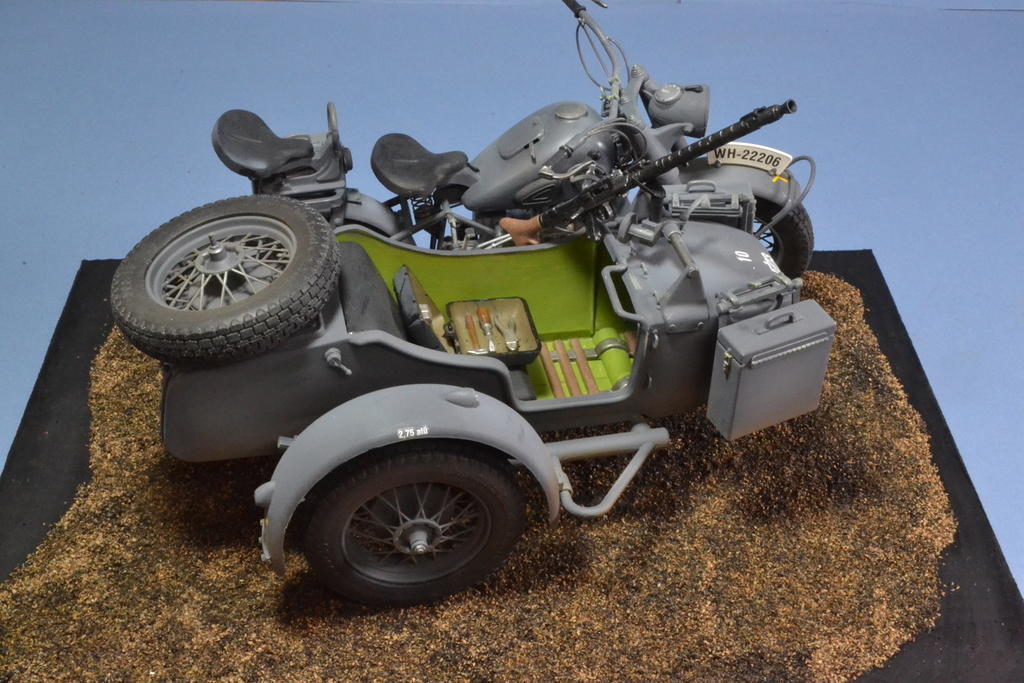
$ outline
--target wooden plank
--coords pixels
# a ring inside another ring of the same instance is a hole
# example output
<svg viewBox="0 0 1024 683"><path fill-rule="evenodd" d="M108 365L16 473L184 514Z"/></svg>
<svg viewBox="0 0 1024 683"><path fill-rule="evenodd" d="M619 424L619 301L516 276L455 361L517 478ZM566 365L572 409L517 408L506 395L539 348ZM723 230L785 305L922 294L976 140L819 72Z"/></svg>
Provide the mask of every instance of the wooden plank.
<svg viewBox="0 0 1024 683"><path fill-rule="evenodd" d="M546 343L542 342L540 345L540 356L544 370L555 397L565 399L566 395L554 366L551 355Z"/></svg>
<svg viewBox="0 0 1024 683"><path fill-rule="evenodd" d="M567 385L572 396L581 396L583 393L580 388L572 368L572 364L570 360L565 346L562 340L555 340L555 348L558 355L559 363L566 381Z"/></svg>
<svg viewBox="0 0 1024 683"><path fill-rule="evenodd" d="M637 337L635 332L631 331L626 331L623 335L625 339L629 353L630 355L635 357L636 353L637 345Z"/></svg>
<svg viewBox="0 0 1024 683"><path fill-rule="evenodd" d="M593 375L586 357L585 352L578 338L571 338L570 344L575 355L577 365L583 378L588 393L593 394L599 393L599 388Z"/></svg>

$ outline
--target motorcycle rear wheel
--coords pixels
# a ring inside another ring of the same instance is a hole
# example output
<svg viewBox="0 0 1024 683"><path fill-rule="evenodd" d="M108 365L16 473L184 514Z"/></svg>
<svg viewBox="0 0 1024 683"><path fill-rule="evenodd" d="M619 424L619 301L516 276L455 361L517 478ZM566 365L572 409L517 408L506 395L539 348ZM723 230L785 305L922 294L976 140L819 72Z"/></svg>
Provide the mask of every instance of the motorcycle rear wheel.
<svg viewBox="0 0 1024 683"><path fill-rule="evenodd" d="M157 228L132 249L117 269L112 283L111 303L116 323L131 343L145 353L164 362L195 365L217 363L248 357L269 349L314 320L338 284L340 258L332 230L319 214L295 200L275 196L259 195L222 200L188 211Z"/></svg>
<svg viewBox="0 0 1024 683"><path fill-rule="evenodd" d="M809 266L814 246L813 227L808 213L802 205L798 205L785 217L767 233L761 237L762 248L770 254L784 274L790 277L799 277ZM763 225L768 223L781 210L780 206L767 200L757 198L755 232Z"/></svg>

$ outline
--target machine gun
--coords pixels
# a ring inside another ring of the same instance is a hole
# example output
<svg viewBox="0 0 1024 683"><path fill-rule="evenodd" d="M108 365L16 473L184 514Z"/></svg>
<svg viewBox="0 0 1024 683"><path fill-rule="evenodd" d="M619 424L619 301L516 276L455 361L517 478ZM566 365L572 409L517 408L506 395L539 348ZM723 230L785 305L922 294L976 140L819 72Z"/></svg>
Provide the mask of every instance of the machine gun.
<svg viewBox="0 0 1024 683"><path fill-rule="evenodd" d="M573 222L620 197L630 190L641 187L670 170L684 167L690 162L707 153L747 135L796 111L797 107L795 100L788 100L781 104L758 108L739 119L736 123L704 137L682 149L652 161L643 161L627 171L614 173L597 181L573 197L559 203L528 219L503 218L498 225L512 236L512 241L518 246L537 243L540 230Z"/></svg>

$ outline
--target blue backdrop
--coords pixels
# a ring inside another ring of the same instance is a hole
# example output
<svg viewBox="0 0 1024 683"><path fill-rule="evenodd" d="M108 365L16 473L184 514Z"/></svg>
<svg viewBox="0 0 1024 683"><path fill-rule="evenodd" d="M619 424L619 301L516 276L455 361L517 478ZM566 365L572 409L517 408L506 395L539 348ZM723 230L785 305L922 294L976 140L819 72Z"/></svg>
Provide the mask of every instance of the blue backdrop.
<svg viewBox="0 0 1024 683"><path fill-rule="evenodd" d="M462 149L472 156L509 125L541 105L561 99L595 100L596 93L576 64L572 18L555 0L462 4L419 2L7 2L0 4L0 231L0 315L4 330L0 369L0 458L4 458L80 259L122 257L147 231L191 206L247 192L247 181L223 168L208 145L212 123L224 109L254 109L280 133L323 131L325 100L337 101L344 140L355 152L351 184L379 197L385 193L369 170L368 155L376 136L388 132L409 132L435 151ZM795 97L801 112L751 138L792 152L813 154L819 162L819 182L807 201L820 249L874 249L1017 581L1024 576L1024 470L1019 459L1022 412L1020 352L1024 322L1021 271L1024 137L1021 132L1024 13L1018 0L910 0L893 4L817 2L614 2L610 11L594 10L605 28L660 80L712 84L712 129L759 105Z"/></svg>

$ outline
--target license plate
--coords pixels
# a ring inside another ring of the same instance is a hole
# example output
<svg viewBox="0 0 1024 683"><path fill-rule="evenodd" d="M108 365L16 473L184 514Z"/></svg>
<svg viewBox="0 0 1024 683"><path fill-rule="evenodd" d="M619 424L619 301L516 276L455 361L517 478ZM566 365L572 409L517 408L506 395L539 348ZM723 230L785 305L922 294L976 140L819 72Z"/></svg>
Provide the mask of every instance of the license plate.
<svg viewBox="0 0 1024 683"><path fill-rule="evenodd" d="M740 165L759 169L775 175L782 173L792 161L792 156L779 150L764 146L747 143L729 143L712 151L708 155L709 164L716 166L721 165Z"/></svg>

